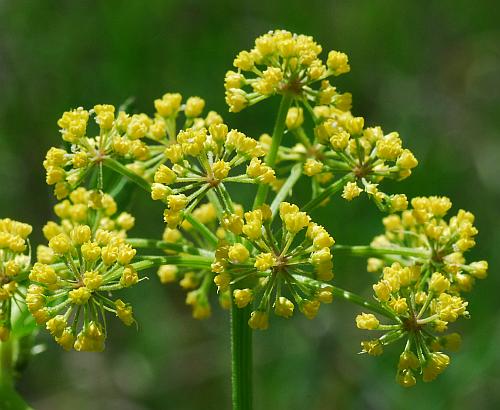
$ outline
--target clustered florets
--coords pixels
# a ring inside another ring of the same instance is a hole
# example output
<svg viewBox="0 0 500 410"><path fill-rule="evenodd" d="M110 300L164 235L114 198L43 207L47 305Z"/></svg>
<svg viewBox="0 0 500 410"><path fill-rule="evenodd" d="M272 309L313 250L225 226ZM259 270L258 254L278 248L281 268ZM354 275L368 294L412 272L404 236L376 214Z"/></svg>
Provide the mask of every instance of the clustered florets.
<svg viewBox="0 0 500 410"><path fill-rule="evenodd" d="M0 342L7 340L10 334L11 326L11 320L13 304L20 304L24 298L24 290L22 286L25 279L25 272L29 269L30 261L30 255L25 253L28 249L28 237L32 231L32 227L27 224L6 218L7 219L0 219Z"/></svg>
<svg viewBox="0 0 500 410"><path fill-rule="evenodd" d="M130 115L120 109L117 114L114 106L106 104L97 105L91 110L86 110L81 107L64 113L58 122L63 139L70 147L66 149L53 147L48 151L43 164L46 170L46 183L55 186L55 194L59 200L64 198L87 178L96 167L102 175L102 165L106 160L119 159L127 168L150 181L159 164L165 161L164 149L175 139L177 117L181 111L185 117L184 127L198 128L221 122L221 117L211 110L205 118L200 118L206 102L198 97L189 97L184 105L180 94L166 94L160 99L155 100L154 104L157 111L153 118L143 113ZM89 122L93 117L95 125Z"/></svg>
<svg viewBox="0 0 500 410"><path fill-rule="evenodd" d="M311 37L278 30L257 37L253 50L240 52L232 62L237 71L228 71L225 78L226 102L234 113L274 95L283 96L272 137L264 133L258 141L226 125L220 115L213 111L204 116L205 100L193 96L184 101L179 93L167 93L154 101L155 115L129 114L111 105L96 105L90 110L79 108L64 113L58 122L64 146L50 149L45 157L46 183L55 186L55 196L62 201L53 208L60 222L49 221L42 230L49 244L37 247L37 261L32 267L27 239L32 227L9 219L0 220L0 341L10 336L12 306L23 300L38 323L44 325L62 347L82 351L103 351L106 334L105 312L111 312L127 325L135 323L130 304L113 297L113 292L139 283L139 270L160 265L157 274L162 284L177 281L188 291L186 302L197 320L211 315L210 291L217 287L221 307L252 308L248 323L253 329L267 329L271 308L278 317L290 318L297 308L310 320L317 315L321 303L331 303L335 294L371 309L374 313L362 313L356 317L357 328L384 332L380 337L362 342L363 353L381 355L385 346L403 338L407 342L398 364L397 381L404 386L414 386L418 372L426 382L434 379L448 366L450 359L442 350L455 350L461 341L458 334L435 335L445 332L449 324L469 315L463 293L471 291L476 279L487 277L487 261L467 263L463 254L475 245L474 215L462 210L448 220L444 219L452 204L446 197L413 198L410 210L405 194L388 195L378 189L383 178L401 180L408 177L419 162L403 144L397 132L386 133L379 127L365 127L365 118L351 114L352 94L338 92L329 79L350 71L347 54L330 50L325 62L319 57L323 49ZM384 218L385 234L376 238L369 249L378 257L368 259L368 271L379 274L372 303L328 283L333 279L332 249L334 241L325 228L311 221L309 213L339 191L348 202L365 192L382 211L392 213ZM115 198L130 180L149 192L153 200L165 202L164 220L167 224L161 241L127 238L127 233L136 223L132 214L119 212ZM252 211L233 202L227 187L231 183L259 185ZM301 208L285 201L301 174L311 178L311 200ZM163 254L136 256L138 247L163 250ZM267 201L268 184L278 192L272 202ZM293 135L297 143L281 143L282 134ZM108 180L113 171L120 177Z"/></svg>
<svg viewBox="0 0 500 410"><path fill-rule="evenodd" d="M225 215L222 223L229 233L217 248L212 269L217 275L214 280L221 292L233 289L234 302L241 308L255 301L257 308L252 314L248 324L255 329L267 329L269 312L273 308L276 315L287 318L293 315L295 303L305 316L311 319L315 317L320 307L320 302L328 303L332 302L332 287L324 283L333 279L333 264L330 249L335 242L323 227L310 221L310 217L296 206L282 201L279 210L281 228L273 234L271 209L266 205L255 210L246 212L243 216L236 213Z"/></svg>
<svg viewBox="0 0 500 410"><path fill-rule="evenodd" d="M334 50L329 53L326 64L318 57L323 49L310 36L296 35L284 30L277 30L258 37L255 41L255 46L252 50L240 52L234 60L233 65L238 71L228 71L225 78L226 100L231 112L237 112L275 94L290 93L304 99L322 103L335 102L340 105L348 103L349 96L337 95L326 78L339 75L348 72L350 68L346 54ZM322 80L320 90L315 90L310 86Z"/></svg>
<svg viewBox="0 0 500 410"><path fill-rule="evenodd" d="M486 277L488 265L486 261L466 263L463 253L475 245L474 237L478 230L473 226L474 216L469 212L461 210L447 222L444 218L451 207L451 201L445 197L419 197L412 200L412 209L388 216L384 220L386 231L384 235L376 238L372 243L372 247L387 249L387 255L384 259L370 258L368 265L369 271L382 271L381 278L373 287L376 300L385 308L395 322L391 325L381 325L376 315L363 313L356 318L357 326L362 329L388 331L382 337L361 343L364 351L373 355L381 355L383 346L406 337L406 346L399 362L397 379L404 387L416 384L415 371L422 373L423 381L431 381L445 369L449 362L449 357L440 350L456 350L460 343L460 336L454 333L443 336L434 335L446 331L449 324L461 317L468 317L467 303L461 294L471 290L475 280ZM409 256L391 256L391 248L395 250L406 249ZM415 250L415 254L411 256L411 250Z"/></svg>
<svg viewBox="0 0 500 410"><path fill-rule="evenodd" d="M166 149L165 154L172 166L160 165L155 174L151 192L152 199L164 201L167 205L164 215L165 221L170 228L175 228L182 220L183 215L188 214L203 198L209 190L214 189L222 204L225 200L223 182L229 182L271 184L276 178L273 170L259 159L266 153L257 141L236 130L228 131L227 125L220 123L210 125L208 131L206 128L181 130L175 142ZM245 174L230 171L243 164L248 164Z"/></svg>
<svg viewBox="0 0 500 410"><path fill-rule="evenodd" d="M137 272L131 263L136 253L135 249L125 242L126 232L132 228L135 222L133 216L124 212L116 216L117 204L110 195L80 187L72 192L67 199L55 205L54 211L61 220L59 224L50 220L43 228L43 233L48 241L48 246L40 245L37 250L37 262L33 265L29 277L32 284L28 287L26 302L30 311L39 324L44 324L59 344L69 351L73 346L76 350L101 351L104 347L106 332L105 311L112 312L128 326L134 322L131 306L120 299L110 300L110 292L134 285L139 281Z"/></svg>
<svg viewBox="0 0 500 410"><path fill-rule="evenodd" d="M382 211L400 211L406 209L407 201L404 195L388 195L378 190L379 183L385 178L400 180L406 178L411 174L411 170L417 166L418 162L410 150L403 148L402 142L397 132L385 134L380 127L364 128L364 117L353 117L349 111L341 112L336 107L322 106L315 106L313 112L316 125L312 142L306 134L301 123L296 123L288 129L301 141L292 148L281 147L278 158L284 167L291 162L303 162L304 174L313 178L313 186L320 192L336 183L335 176L340 174L344 176L342 197L350 202L364 191ZM293 111L300 108L291 108L287 118L295 117ZM280 163L277 167L279 173Z"/></svg>

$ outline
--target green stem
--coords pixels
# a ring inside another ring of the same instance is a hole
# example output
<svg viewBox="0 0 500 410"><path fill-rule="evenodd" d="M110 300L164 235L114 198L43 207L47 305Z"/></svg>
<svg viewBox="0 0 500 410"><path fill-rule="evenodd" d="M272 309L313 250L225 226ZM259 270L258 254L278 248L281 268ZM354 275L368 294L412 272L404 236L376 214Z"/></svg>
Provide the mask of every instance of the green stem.
<svg viewBox="0 0 500 410"><path fill-rule="evenodd" d="M342 189L347 182L354 180L354 175L351 173L349 173L325 189L317 196L307 203L301 210L304 211L310 211L314 209L318 206L325 200L335 193Z"/></svg>
<svg viewBox="0 0 500 410"><path fill-rule="evenodd" d="M206 240L214 246L217 246L218 242L218 239L216 235L212 232L196 218L190 213L186 213L184 217L193 227L195 229L203 236L204 236Z"/></svg>
<svg viewBox="0 0 500 410"><path fill-rule="evenodd" d="M103 165L116 172L126 177L139 186L150 194L151 188L150 184L146 180L129 169L119 162L111 158L107 158L103 160Z"/></svg>
<svg viewBox="0 0 500 410"><path fill-rule="evenodd" d="M289 195L290 191L302 174L302 163L295 165L292 169L290 174L288 178L279 191L271 204L272 215L273 219L279 208L280 203Z"/></svg>
<svg viewBox="0 0 500 410"><path fill-rule="evenodd" d="M140 256L141 261L130 264L137 270L141 270L168 264L169 265L185 266L185 267L210 269L213 258L209 257L196 255L168 256L159 256L150 255L146 256Z"/></svg>
<svg viewBox="0 0 500 410"><path fill-rule="evenodd" d="M2 409L9 410L32 410L31 408L23 399L15 389L14 384L15 379L14 374L14 354L13 343L17 341L12 334L8 340L0 343L0 404Z"/></svg>
<svg viewBox="0 0 500 410"><path fill-rule="evenodd" d="M165 250L169 250L180 253L184 253L207 256L208 257L213 257L213 252L203 249L192 246L176 243L172 243L153 239L137 238L127 238L126 240L132 247L136 248L159 249Z"/></svg>
<svg viewBox="0 0 500 410"><path fill-rule="evenodd" d="M6 342L0 342L0 385L13 385L14 378L13 373L13 355L12 336Z"/></svg>
<svg viewBox="0 0 500 410"><path fill-rule="evenodd" d="M287 113L293 98L291 95L285 94L282 97L277 115L272 137L272 141L270 149L266 157L266 164L272 168L274 167L279 149L285 129L285 124ZM257 208L265 202L269 189L269 184L261 184L258 189L254 203L253 208Z"/></svg>
<svg viewBox="0 0 500 410"><path fill-rule="evenodd" d="M400 247L383 247L361 246L357 246L339 245L335 244L333 248L333 252L337 253L345 253L354 256L370 257L391 255L397 255L414 257L419 258L428 258L431 256L429 252L423 249L419 249Z"/></svg>
<svg viewBox="0 0 500 410"><path fill-rule="evenodd" d="M244 308L238 308L233 302L231 310L231 340L232 362L232 410L252 410L252 342L252 330L248 324L252 308L251 304Z"/></svg>
<svg viewBox="0 0 500 410"><path fill-rule="evenodd" d="M332 293L335 296L363 307L380 314L391 319L395 319L399 322L399 318L392 312L380 305L369 301L358 295L352 292L342 289L338 287L333 287Z"/></svg>

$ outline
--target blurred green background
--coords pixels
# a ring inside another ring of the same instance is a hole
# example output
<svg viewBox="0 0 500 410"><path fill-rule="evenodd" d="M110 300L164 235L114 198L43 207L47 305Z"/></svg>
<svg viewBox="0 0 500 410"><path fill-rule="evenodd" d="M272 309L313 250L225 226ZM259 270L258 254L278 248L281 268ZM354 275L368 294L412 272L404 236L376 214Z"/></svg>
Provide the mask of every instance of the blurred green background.
<svg viewBox="0 0 500 410"><path fill-rule="evenodd" d="M495 2L455 0L429 1L244 1L145 0L139 1L42 0L0 0L0 214L29 222L35 226L34 243L41 241L40 227L51 217L52 193L45 183L41 163L47 148L60 142L56 122L62 112L81 105L89 108L96 103L119 104L131 96L136 97L135 109L152 113L152 101L168 90L201 96L232 125L254 136L271 130L277 100L264 102L237 115L226 113L222 79L238 50L250 48L256 35L278 27L314 36L324 50L337 49L348 53L353 71L335 82L340 90L354 93L354 114L365 116L367 124L380 124L386 131L397 130L421 162L412 177L400 184L387 186L387 190L415 195L445 194L452 198L456 212L460 207L475 212L480 233L477 247L469 258L490 260L490 278L478 284L470 298L471 319L453 327L463 333L465 343L447 371L435 382L405 390L394 383L395 367L400 347L389 348L379 359L357 354L363 334L355 329L353 317L360 310L339 300L323 309L312 323L298 315L292 321L274 320L270 329L255 335L255 409L500 409L499 259L500 147L500 51L499 7ZM228 312L216 309L212 319L202 322L192 320L179 287L161 287L154 275L127 295L133 302L140 325L139 331L119 325L113 326L105 354L65 353L42 333L39 340L48 344L46 352L33 358L18 387L35 409L110 409L131 410L154 409L227 409L230 405ZM324 220L339 244L363 244L381 231L381 215L365 198L348 204L337 199L327 208L316 213L316 220ZM133 235L158 236L163 228L161 208L139 192L134 208L138 223ZM369 295L370 278L361 260L338 259L336 263L337 284Z"/></svg>

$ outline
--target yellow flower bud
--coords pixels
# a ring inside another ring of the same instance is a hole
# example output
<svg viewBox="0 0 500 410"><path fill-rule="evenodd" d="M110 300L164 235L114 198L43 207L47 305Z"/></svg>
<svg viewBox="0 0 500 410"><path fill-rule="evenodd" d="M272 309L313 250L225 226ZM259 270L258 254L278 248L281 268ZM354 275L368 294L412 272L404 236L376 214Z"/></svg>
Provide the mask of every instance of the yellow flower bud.
<svg viewBox="0 0 500 410"><path fill-rule="evenodd" d="M212 169L215 178L219 180L226 178L231 168L230 167L229 163L226 162L222 160L219 160L213 164Z"/></svg>
<svg viewBox="0 0 500 410"><path fill-rule="evenodd" d="M304 167L304 173L309 176L313 176L321 172L323 168L323 163L314 159L309 159L305 162Z"/></svg>
<svg viewBox="0 0 500 410"><path fill-rule="evenodd" d="M58 315L53 318L47 321L46 323L46 327L49 332L54 336L56 337L60 337L65 329L67 325L67 323L63 315Z"/></svg>
<svg viewBox="0 0 500 410"><path fill-rule="evenodd" d="M99 259L101 253L101 249L96 242L87 242L82 245L81 248L82 255L85 260L92 263Z"/></svg>
<svg viewBox="0 0 500 410"><path fill-rule="evenodd" d="M346 132L342 130L337 131L334 135L330 137L329 141L334 150L338 151L342 151L346 149L349 143L350 135Z"/></svg>
<svg viewBox="0 0 500 410"><path fill-rule="evenodd" d="M286 120L286 125L289 130L295 129L301 126L302 126L304 120L303 113L303 109L299 107L290 107L287 113Z"/></svg>
<svg viewBox="0 0 500 410"><path fill-rule="evenodd" d="M119 319L127 326L129 326L135 322L134 318L133 317L132 307L128 304L124 303L121 299L117 299L114 303L115 304L116 314Z"/></svg>
<svg viewBox="0 0 500 410"><path fill-rule="evenodd" d="M85 225L81 225L76 227L72 230L70 235L72 240L75 245L81 245L86 242L90 241L91 237L91 230L89 226Z"/></svg>
<svg viewBox="0 0 500 410"><path fill-rule="evenodd" d="M175 195L169 195L167 198L167 202L168 206L171 211L176 212L183 210L186 206L188 201L188 198L183 194L179 194Z"/></svg>
<svg viewBox="0 0 500 410"><path fill-rule="evenodd" d="M359 196L362 191L355 182L348 182L344 187L342 195L343 198L349 201Z"/></svg>
<svg viewBox="0 0 500 410"><path fill-rule="evenodd" d="M73 304L82 305L86 303L88 303L87 302L91 296L91 291L86 287L82 287L72 290L68 293L69 298Z"/></svg>
<svg viewBox="0 0 500 410"><path fill-rule="evenodd" d="M84 275L83 282L87 289L88 289L92 291L97 289L102 285L103 281L103 277L96 271L88 271L84 273Z"/></svg>
<svg viewBox="0 0 500 410"><path fill-rule="evenodd" d="M173 94L168 93L163 95L162 99L155 99L154 104L156 110L160 115L164 117L168 117L176 113L180 107L182 99L181 95L177 93Z"/></svg>
<svg viewBox="0 0 500 410"><path fill-rule="evenodd" d="M169 185L175 182L177 178L177 175L168 167L162 164L163 165L160 165L156 172L154 176L154 182L156 183L165 184Z"/></svg>
<svg viewBox="0 0 500 410"><path fill-rule="evenodd" d="M191 97L186 101L185 112L186 116L189 117L198 117L201 113L203 110L205 105L205 101L201 98L199 97Z"/></svg>
<svg viewBox="0 0 500 410"><path fill-rule="evenodd" d="M238 308L243 308L247 306L253 299L253 293L251 289L237 289L233 291L233 294L234 300Z"/></svg>
<svg viewBox="0 0 500 410"><path fill-rule="evenodd" d="M158 270L157 274L162 284L173 282L176 280L178 270L177 266L173 265L162 265Z"/></svg>
<svg viewBox="0 0 500 410"><path fill-rule="evenodd" d="M58 254L63 255L67 253L72 249L70 238L65 234L62 233L55 236L49 240L49 246L54 252Z"/></svg>
<svg viewBox="0 0 500 410"><path fill-rule="evenodd" d="M316 300L303 300L300 305L300 308L302 312L308 319L312 319L315 318L319 310L320 306L320 302Z"/></svg>
<svg viewBox="0 0 500 410"><path fill-rule="evenodd" d="M407 149L404 149L397 160L396 165L403 169L411 169L415 168L418 164L418 162L411 151Z"/></svg>
<svg viewBox="0 0 500 410"><path fill-rule="evenodd" d="M137 271L131 266L125 266L123 270L120 280L120 285L124 287L129 287L138 283L139 278L138 277Z"/></svg>
<svg viewBox="0 0 500 410"><path fill-rule="evenodd" d="M362 313L356 317L356 324L359 329L372 330L377 329L380 323L379 322L377 318L372 314Z"/></svg>
<svg viewBox="0 0 500 410"><path fill-rule="evenodd" d="M248 323L251 328L255 330L264 330L268 328L269 324L268 319L268 315L266 312L260 311L253 311L249 320Z"/></svg>
<svg viewBox="0 0 500 410"><path fill-rule="evenodd" d="M274 306L276 315L286 318L290 318L293 314L294 309L294 305L290 300L285 297L281 296L276 301Z"/></svg>
<svg viewBox="0 0 500 410"><path fill-rule="evenodd" d="M275 260L274 256L270 253L262 253L256 256L256 260L254 266L257 270L261 271L265 271L269 269L275 265Z"/></svg>
<svg viewBox="0 0 500 410"><path fill-rule="evenodd" d="M328 55L327 61L327 65L330 70L333 71L334 75L337 76L341 74L346 73L350 71L350 67L348 63L348 58L346 54L341 52L335 51L330 51Z"/></svg>
<svg viewBox="0 0 500 410"><path fill-rule="evenodd" d="M231 246L228 253L229 259L235 263L244 263L249 257L249 252L245 246L239 243L238 243Z"/></svg>
<svg viewBox="0 0 500 410"><path fill-rule="evenodd" d="M431 277L429 281L429 290L438 294L444 292L449 289L450 285L450 281L440 273L438 272L434 272Z"/></svg>

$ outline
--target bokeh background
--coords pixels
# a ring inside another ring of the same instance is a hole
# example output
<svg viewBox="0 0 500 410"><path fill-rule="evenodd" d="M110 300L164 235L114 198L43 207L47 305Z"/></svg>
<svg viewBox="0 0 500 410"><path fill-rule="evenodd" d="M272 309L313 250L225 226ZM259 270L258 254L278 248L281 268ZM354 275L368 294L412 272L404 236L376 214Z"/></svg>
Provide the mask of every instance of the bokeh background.
<svg viewBox="0 0 500 410"><path fill-rule="evenodd" d="M353 318L359 309L340 301L324 308L314 322L297 316L292 321L274 320L269 330L255 335L255 409L495 409L500 407L500 332L499 319L500 163L500 52L499 9L495 2L458 0L424 1L256 1L132 0L125 1L57 0L0 0L0 214L29 222L35 226L34 242L41 242L41 226L51 217L52 193L45 183L41 162L47 149L60 141L56 121L65 109L105 102L118 105L132 95L137 111L153 112L152 101L168 90L201 96L232 125L254 136L270 130L277 101L267 101L237 115L226 113L222 79L238 50L249 48L257 35L277 27L314 36L326 50L337 49L348 53L353 71L335 81L339 89L354 94L354 112L388 131L397 129L421 162L411 178L387 189L412 195L448 194L454 201L454 211L463 208L475 212L480 235L471 259L489 259L490 277L476 286L470 298L471 319L454 327L464 334L463 350L453 355L451 367L436 382L405 390L394 382L395 366L400 349L396 346L377 359L357 354L363 334L355 329ZM151 278L126 295L133 301L140 331L118 325L111 330L105 354L65 353L42 333L38 341L46 344L46 351L31 360L18 387L35 409L110 409L131 410L154 409L226 409L230 406L228 312L216 310L212 320L195 322L183 302L184 294L177 286L161 287L152 272ZM365 198L348 205L338 199L318 213L340 244L364 244L381 231L381 215ZM158 236L162 230L161 207L139 193L133 206L138 222L134 235ZM337 284L367 294L372 278L366 273L363 261L336 258Z"/></svg>

